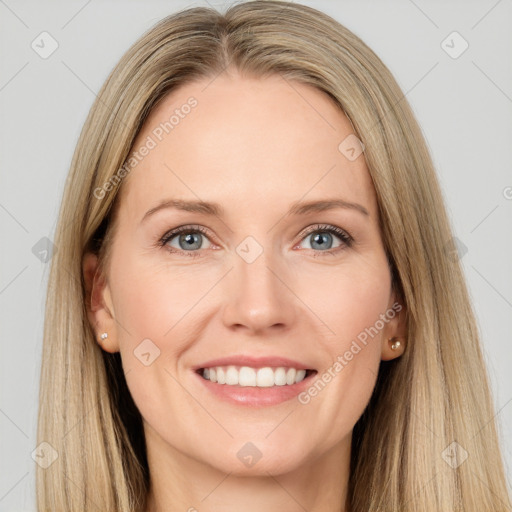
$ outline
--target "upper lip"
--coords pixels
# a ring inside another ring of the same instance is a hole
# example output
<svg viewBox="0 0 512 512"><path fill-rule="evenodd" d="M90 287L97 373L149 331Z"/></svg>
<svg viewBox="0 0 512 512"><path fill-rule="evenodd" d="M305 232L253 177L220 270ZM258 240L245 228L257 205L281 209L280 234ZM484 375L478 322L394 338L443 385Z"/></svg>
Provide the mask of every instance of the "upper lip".
<svg viewBox="0 0 512 512"><path fill-rule="evenodd" d="M222 366L246 366L255 368L270 367L289 367L297 369L312 370L313 368L308 365L289 358L277 356L257 357L246 355L233 355L230 356L207 361L194 367L194 370Z"/></svg>

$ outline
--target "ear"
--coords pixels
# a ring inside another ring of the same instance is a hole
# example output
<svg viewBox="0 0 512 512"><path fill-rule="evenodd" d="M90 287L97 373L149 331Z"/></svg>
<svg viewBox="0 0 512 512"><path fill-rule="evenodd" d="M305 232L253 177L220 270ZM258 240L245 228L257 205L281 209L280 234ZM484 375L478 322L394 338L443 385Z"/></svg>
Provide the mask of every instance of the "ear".
<svg viewBox="0 0 512 512"><path fill-rule="evenodd" d="M381 359L385 361L394 359L402 355L406 349L407 341L407 324L406 326L407 311L404 302L393 292L385 315L388 320L385 325L383 332L381 351ZM392 343L390 340L395 337L400 343L399 347L395 349L391 348Z"/></svg>
<svg viewBox="0 0 512 512"><path fill-rule="evenodd" d="M117 326L114 315L114 311L109 286L105 278L100 272L98 256L89 252L84 255L82 262L82 268L86 290L85 303L89 321L95 333L96 339L99 345L106 351L112 353L118 352L119 348L117 332ZM106 332L108 337L101 339L101 334Z"/></svg>

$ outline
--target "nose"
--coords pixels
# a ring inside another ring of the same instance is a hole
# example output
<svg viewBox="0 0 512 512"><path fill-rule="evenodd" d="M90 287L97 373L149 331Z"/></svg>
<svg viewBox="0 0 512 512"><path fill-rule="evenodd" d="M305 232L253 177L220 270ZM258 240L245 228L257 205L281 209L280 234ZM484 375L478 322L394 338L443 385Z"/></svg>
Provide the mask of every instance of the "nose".
<svg viewBox="0 0 512 512"><path fill-rule="evenodd" d="M290 328L296 319L298 302L287 282L286 267L271 259L265 251L252 263L246 262L243 258L236 256L233 269L227 277L225 292L225 306L223 312L223 321L227 328L249 335L263 334L267 331L284 331Z"/></svg>

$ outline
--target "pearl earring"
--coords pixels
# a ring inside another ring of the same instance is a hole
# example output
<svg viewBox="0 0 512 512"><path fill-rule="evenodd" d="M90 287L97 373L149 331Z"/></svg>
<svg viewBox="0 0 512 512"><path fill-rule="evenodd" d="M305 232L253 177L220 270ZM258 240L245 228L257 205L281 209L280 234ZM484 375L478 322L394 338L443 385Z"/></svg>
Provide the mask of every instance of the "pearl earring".
<svg viewBox="0 0 512 512"><path fill-rule="evenodd" d="M401 342L395 337L392 338L388 341L391 342L391 348L392 350L396 350L401 346Z"/></svg>
<svg viewBox="0 0 512 512"><path fill-rule="evenodd" d="M106 340L104 339L108 338L108 334L105 332L101 334L100 339L102 340Z"/></svg>

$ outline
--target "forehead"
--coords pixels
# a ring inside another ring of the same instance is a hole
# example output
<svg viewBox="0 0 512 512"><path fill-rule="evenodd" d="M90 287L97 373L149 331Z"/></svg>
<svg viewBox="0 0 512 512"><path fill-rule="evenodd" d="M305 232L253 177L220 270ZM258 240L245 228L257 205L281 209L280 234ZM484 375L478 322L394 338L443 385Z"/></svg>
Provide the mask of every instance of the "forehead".
<svg viewBox="0 0 512 512"><path fill-rule="evenodd" d="M162 199L203 199L225 205L225 209L240 212L240 208L271 209L270 205L286 206L302 198L309 200L334 196L363 203L371 213L376 208L373 188L363 155L353 161L338 146L354 131L349 120L331 97L312 86L285 79L277 75L266 78L245 78L223 74L215 78L203 79L183 85L170 93L154 108L137 137L132 150L139 153L138 163L124 180L121 206L132 215L139 215L142 208L146 210ZM144 146L151 149L142 151Z"/></svg>

